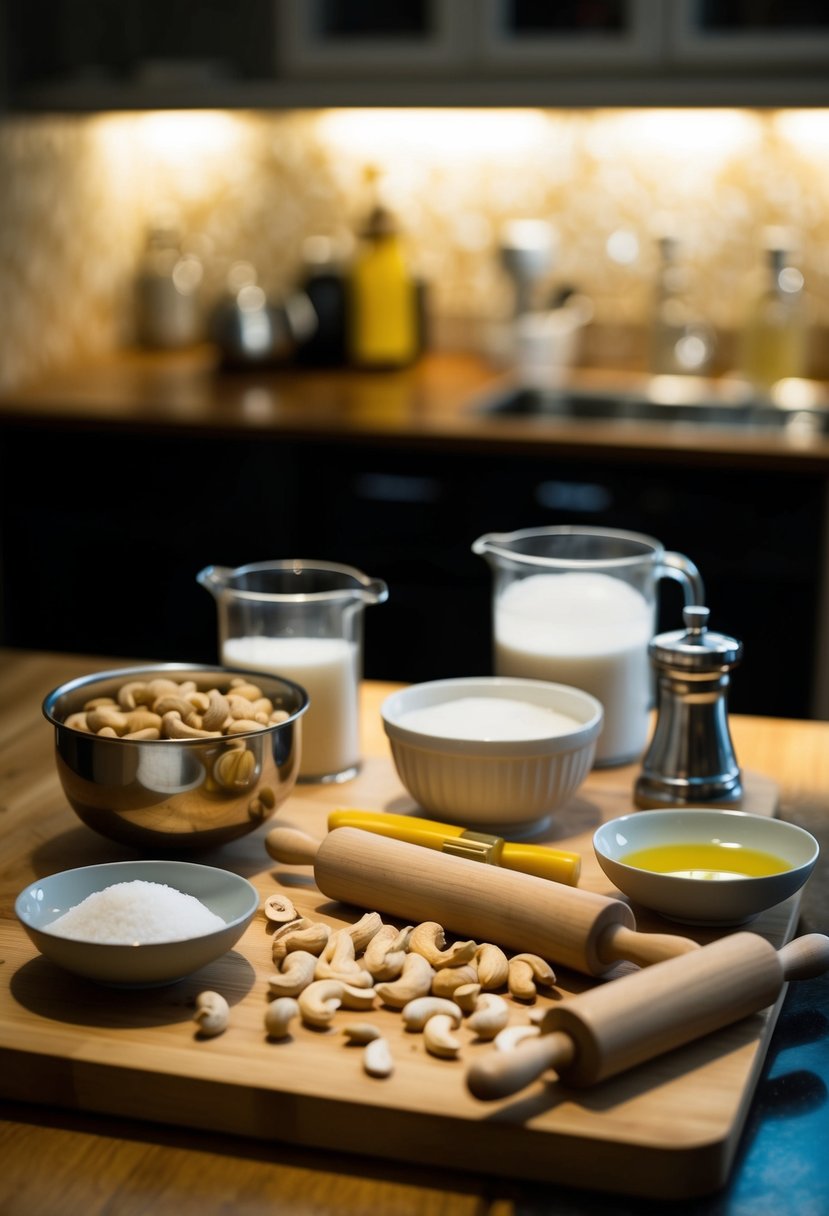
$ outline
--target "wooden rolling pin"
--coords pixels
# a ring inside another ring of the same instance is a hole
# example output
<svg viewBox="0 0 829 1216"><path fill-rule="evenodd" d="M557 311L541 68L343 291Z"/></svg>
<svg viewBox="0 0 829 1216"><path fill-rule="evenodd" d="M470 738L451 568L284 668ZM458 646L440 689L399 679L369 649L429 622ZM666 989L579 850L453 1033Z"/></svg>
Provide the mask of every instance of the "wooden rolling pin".
<svg viewBox="0 0 829 1216"><path fill-rule="evenodd" d="M520 1091L548 1069L555 1069L564 1085L587 1087L772 1005L788 980L812 978L829 970L829 937L821 934L804 935L778 950L758 934L740 932L710 943L692 954L664 961L643 971L627 975L570 998L547 1011L541 1024L541 1037L526 1040L509 1052L493 1051L469 1067L466 1080L472 1094L482 1100L501 1098Z"/></svg>
<svg viewBox="0 0 829 1216"><path fill-rule="evenodd" d="M313 864L316 886L329 898L396 916L406 922L430 920L439 922L445 930L521 951L535 953L548 960L591 975L601 975L623 959L645 966L699 948L697 943L685 937L637 932L633 911L622 901L534 876L445 854L355 828L341 827L329 832L321 842L296 829L275 826L265 837L266 849L273 858L287 864Z"/></svg>

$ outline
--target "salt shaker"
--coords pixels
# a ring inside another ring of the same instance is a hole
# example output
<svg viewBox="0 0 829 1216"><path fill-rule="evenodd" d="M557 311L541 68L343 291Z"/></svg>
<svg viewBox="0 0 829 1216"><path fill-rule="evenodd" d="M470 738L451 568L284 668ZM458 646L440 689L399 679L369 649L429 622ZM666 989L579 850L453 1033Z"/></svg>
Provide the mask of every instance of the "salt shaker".
<svg viewBox="0 0 829 1216"><path fill-rule="evenodd" d="M634 790L634 802L640 809L703 804L732 805L742 800L741 774L734 752L727 717L727 697L731 670L742 660L742 644L734 638L708 631L709 608L691 605L683 610L685 629L656 636L649 644L649 656L657 674L658 698L657 723Z"/></svg>

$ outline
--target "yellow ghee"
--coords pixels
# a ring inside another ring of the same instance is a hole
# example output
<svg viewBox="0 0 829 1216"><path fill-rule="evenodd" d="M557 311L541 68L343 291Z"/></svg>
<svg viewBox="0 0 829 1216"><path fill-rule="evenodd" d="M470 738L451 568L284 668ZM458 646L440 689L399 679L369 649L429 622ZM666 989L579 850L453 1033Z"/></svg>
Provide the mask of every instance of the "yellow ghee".
<svg viewBox="0 0 829 1216"><path fill-rule="evenodd" d="M675 843L634 850L619 858L625 864L640 869L682 877L714 881L738 878L762 877L784 872L791 868L791 864L782 858L769 853L730 842L711 842Z"/></svg>

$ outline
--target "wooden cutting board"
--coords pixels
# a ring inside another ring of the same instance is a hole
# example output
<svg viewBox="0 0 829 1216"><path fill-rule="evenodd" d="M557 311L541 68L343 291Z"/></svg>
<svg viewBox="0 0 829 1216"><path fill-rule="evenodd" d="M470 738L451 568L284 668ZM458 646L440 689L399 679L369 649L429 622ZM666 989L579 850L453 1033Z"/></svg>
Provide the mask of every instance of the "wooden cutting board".
<svg viewBox="0 0 829 1216"><path fill-rule="evenodd" d="M256 918L234 950L196 975L167 988L129 992L109 990L64 973L40 956L6 908L0 926L0 965L7 982L0 987L0 1095L6 1098L425 1164L660 1198L678 1198L710 1192L725 1183L782 998L774 1007L587 1091L567 1090L551 1073L516 1097L480 1104L465 1088L464 1073L478 1052L494 1050L461 1031L463 1047L460 1060L441 1060L426 1054L421 1036L404 1031L399 1014L382 1008L365 1015L338 1011L332 1029L320 1032L296 1024L289 1041L268 1041L263 1023L272 946L264 919ZM633 769L596 771L555 821L545 840L584 854L581 886L609 895L617 895L594 861L589 838L600 822L630 809ZM358 779L342 787L301 787L266 827L281 822L323 837L329 809L346 805L399 812L416 809L399 784L387 755L370 758ZM356 921L364 910L330 904L315 888L310 867L283 867L267 857L262 830L199 860L243 873L264 896L285 889L302 912L335 925ZM47 814L39 826L43 872L125 855L80 826L66 806L58 806L50 783ZM346 1045L342 1025L367 1018L376 1022L391 1042L396 1071L384 1080L363 1073L360 1049ZM198 1039L193 1018L193 998L206 987L221 991L231 1003L231 1026L216 1039ZM793 936L797 922L798 896L750 924L777 947ZM555 999L605 982L559 968ZM773 814L776 787L760 778L751 780L750 809ZM636 909L639 928L665 932L678 928ZM527 1009L515 1003L511 1021L527 1022ZM689 933L702 943L717 935L712 930Z"/></svg>

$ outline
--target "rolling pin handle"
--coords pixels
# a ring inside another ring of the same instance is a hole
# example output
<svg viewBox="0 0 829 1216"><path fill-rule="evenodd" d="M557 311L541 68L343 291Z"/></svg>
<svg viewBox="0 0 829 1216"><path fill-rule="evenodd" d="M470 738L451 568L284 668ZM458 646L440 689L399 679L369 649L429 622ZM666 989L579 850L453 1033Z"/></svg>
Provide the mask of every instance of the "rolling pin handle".
<svg viewBox="0 0 829 1216"><path fill-rule="evenodd" d="M513 1049L505 1052L494 1051L471 1066L467 1072L466 1083L472 1095L481 1100L493 1100L511 1095L525 1088L549 1069L568 1064L572 1061L575 1051L574 1043L570 1036L562 1032L552 1032L526 1041Z"/></svg>
<svg viewBox="0 0 829 1216"><path fill-rule="evenodd" d="M794 939L780 948L778 954L785 981L814 978L829 971L829 936L813 932Z"/></svg>
<svg viewBox="0 0 829 1216"><path fill-rule="evenodd" d="M287 864L313 864L319 847L319 841L301 830L285 826L279 826L271 829L265 837L265 847L270 856L280 862Z"/></svg>
<svg viewBox="0 0 829 1216"><path fill-rule="evenodd" d="M607 964L618 961L629 961L645 967L700 948L699 944L691 939L677 935L646 933L632 929L622 924L611 924L604 929L596 945L597 954L602 963Z"/></svg>

